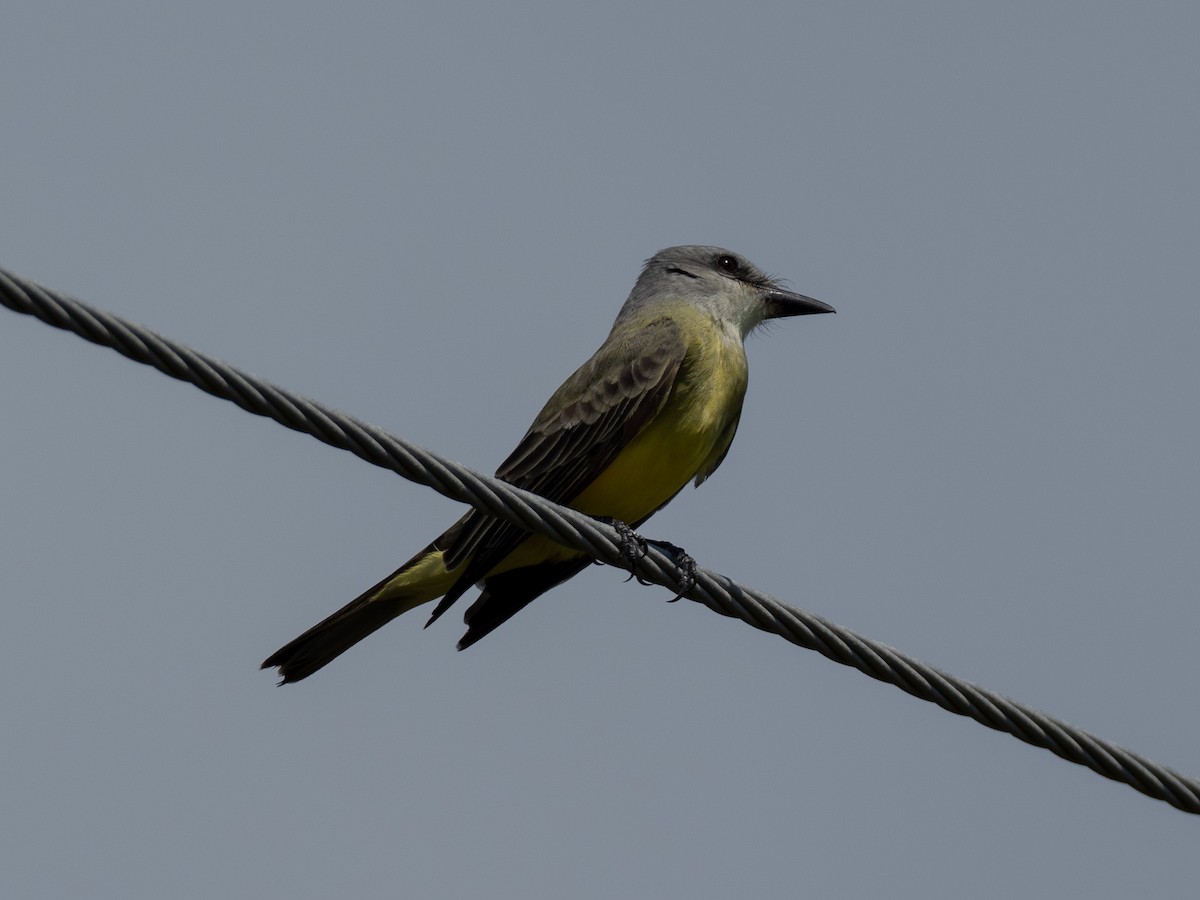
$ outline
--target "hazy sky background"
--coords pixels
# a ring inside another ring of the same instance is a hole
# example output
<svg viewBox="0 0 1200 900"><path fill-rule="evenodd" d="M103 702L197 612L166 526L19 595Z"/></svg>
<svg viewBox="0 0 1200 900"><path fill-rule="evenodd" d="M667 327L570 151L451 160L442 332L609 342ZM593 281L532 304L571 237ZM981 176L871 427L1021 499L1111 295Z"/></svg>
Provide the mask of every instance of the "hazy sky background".
<svg viewBox="0 0 1200 900"><path fill-rule="evenodd" d="M722 243L838 308L838 315L788 321L750 342L751 386L738 439L720 472L647 525L709 566L1191 774L1199 776L1200 301L1200 8L1191 3L338 4L214 3L8 3L0 43L0 263L488 472L506 455L550 392L600 343L646 256L672 243ZM472 650L455 652L465 602L425 632L423 612L400 619L307 682L279 690L259 661L403 561L462 510L433 493L26 317L0 311L0 834L6 897L830 897L1193 896L1200 871L1197 819L729 619L597 567L539 601Z"/></svg>

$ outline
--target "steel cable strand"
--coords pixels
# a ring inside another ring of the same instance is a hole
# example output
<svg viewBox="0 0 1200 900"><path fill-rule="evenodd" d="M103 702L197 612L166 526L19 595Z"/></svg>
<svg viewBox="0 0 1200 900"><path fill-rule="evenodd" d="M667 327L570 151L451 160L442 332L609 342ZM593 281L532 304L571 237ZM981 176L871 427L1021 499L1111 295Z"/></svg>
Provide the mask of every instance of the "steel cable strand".
<svg viewBox="0 0 1200 900"><path fill-rule="evenodd" d="M739 619L894 686L910 694L1050 752L1188 812L1200 813L1200 782L1032 708L953 676L812 614L785 605L771 597L706 571L700 578L696 599L715 611Z"/></svg>
<svg viewBox="0 0 1200 900"><path fill-rule="evenodd" d="M614 563L620 560L619 545L584 516L574 513L575 521L537 497L453 463L350 416L265 381L119 317L42 287L0 268L0 304L109 348L256 414L298 431L432 488L446 496L477 506L532 530L540 530L556 540L578 546L590 554Z"/></svg>

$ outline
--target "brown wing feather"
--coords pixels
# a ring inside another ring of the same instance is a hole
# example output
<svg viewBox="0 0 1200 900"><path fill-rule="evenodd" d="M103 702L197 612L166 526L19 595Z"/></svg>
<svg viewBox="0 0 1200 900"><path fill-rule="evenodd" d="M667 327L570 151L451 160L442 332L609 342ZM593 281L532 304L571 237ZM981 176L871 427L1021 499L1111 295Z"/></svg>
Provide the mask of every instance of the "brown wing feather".
<svg viewBox="0 0 1200 900"><path fill-rule="evenodd" d="M656 415L668 397L687 348L677 323L665 318L650 322L629 338L603 346L555 392L515 450L497 470L497 477L559 503L570 504L612 461L629 442ZM470 560L459 579L434 611L431 622L513 550L528 533L504 521L473 510L469 513L457 538L445 555L448 569Z"/></svg>

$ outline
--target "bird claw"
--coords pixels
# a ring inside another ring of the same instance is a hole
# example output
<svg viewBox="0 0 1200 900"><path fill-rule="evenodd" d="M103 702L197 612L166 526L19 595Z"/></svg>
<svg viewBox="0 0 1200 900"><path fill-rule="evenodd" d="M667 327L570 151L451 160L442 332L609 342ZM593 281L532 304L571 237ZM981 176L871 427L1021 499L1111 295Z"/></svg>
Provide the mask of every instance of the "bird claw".
<svg viewBox="0 0 1200 900"><path fill-rule="evenodd" d="M618 533L622 560L630 570L630 574L626 581L636 578L639 584L650 586L652 583L641 578L633 569L637 560L646 554L648 546L652 545L673 557L680 574L681 586L679 591L669 602L676 602L696 585L696 561L684 549L670 542L645 538L623 521L607 517L598 517L598 520L613 527Z"/></svg>
<svg viewBox="0 0 1200 900"><path fill-rule="evenodd" d="M636 561L646 554L648 541L623 521L609 517L597 517L597 520L615 529L618 533L621 557L626 566L631 572L627 581L637 577L638 582L642 584L650 584L639 577L633 570ZM598 559L595 564L604 564Z"/></svg>
<svg viewBox="0 0 1200 900"><path fill-rule="evenodd" d="M695 559L681 547L669 542L657 540L645 540L644 543L653 545L673 557L676 566L680 575L680 589L672 599L668 601L672 603L678 601L696 585L697 580L696 576L697 566Z"/></svg>

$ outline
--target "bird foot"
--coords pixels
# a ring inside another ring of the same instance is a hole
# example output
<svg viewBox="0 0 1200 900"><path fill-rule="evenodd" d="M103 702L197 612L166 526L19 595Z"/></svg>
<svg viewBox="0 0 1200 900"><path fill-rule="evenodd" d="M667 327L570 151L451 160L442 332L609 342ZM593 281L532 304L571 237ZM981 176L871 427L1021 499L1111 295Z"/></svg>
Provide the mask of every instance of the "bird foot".
<svg viewBox="0 0 1200 900"><path fill-rule="evenodd" d="M680 576L680 589L669 602L675 602L680 599L696 585L696 577L697 565L695 559L681 547L669 542L657 540L645 540L646 544L652 545L672 556Z"/></svg>
<svg viewBox="0 0 1200 900"><path fill-rule="evenodd" d="M654 546L672 557L680 574L681 587L679 591L669 602L676 602L696 585L696 561L684 549L670 542L645 538L622 521L608 517L596 517L600 521L613 527L618 533L620 541L620 550L622 558L630 570L630 574L626 581L636 578L639 584L648 585L653 584L641 578L633 569L637 560L646 554L648 546Z"/></svg>

